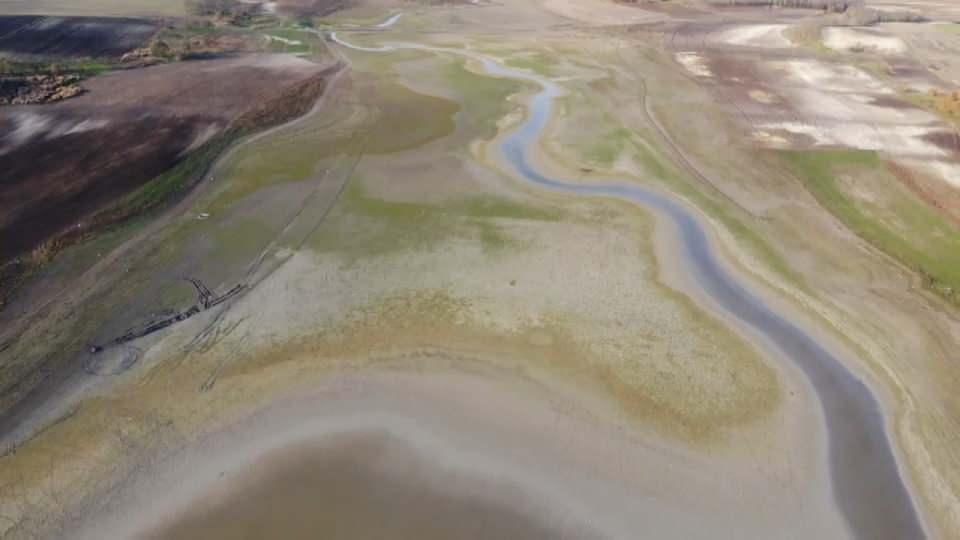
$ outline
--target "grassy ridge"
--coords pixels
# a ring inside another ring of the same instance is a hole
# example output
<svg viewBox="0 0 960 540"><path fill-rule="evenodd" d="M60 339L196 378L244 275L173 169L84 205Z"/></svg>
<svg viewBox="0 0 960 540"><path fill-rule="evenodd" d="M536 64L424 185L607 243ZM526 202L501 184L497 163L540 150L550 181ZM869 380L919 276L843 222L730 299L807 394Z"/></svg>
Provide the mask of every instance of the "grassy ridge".
<svg viewBox="0 0 960 540"><path fill-rule="evenodd" d="M859 236L877 248L921 274L927 287L956 304L960 304L960 232L942 216L930 208L904 187L887 171L884 162L875 152L838 150L814 152L785 152L782 157L822 205L842 221ZM870 200L857 196L838 179L843 175L866 175L871 181L870 189L886 197Z"/></svg>
<svg viewBox="0 0 960 540"><path fill-rule="evenodd" d="M198 181L217 157L231 144L243 135L239 130L232 130L216 137L206 143L170 170L149 182L134 192L120 205L126 212L136 213L153 207L188 189Z"/></svg>
<svg viewBox="0 0 960 540"><path fill-rule="evenodd" d="M35 62L13 61L0 58L0 76L20 76L57 74L62 75L77 75L81 77L90 77L104 73L114 68L115 64L105 61L86 59L77 60L71 59L64 59L53 62Z"/></svg>

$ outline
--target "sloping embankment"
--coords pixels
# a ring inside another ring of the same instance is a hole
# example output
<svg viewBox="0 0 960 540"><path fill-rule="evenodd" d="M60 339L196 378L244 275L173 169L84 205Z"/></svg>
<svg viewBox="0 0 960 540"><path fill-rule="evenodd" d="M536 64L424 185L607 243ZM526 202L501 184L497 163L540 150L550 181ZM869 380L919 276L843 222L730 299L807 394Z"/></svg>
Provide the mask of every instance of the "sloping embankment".
<svg viewBox="0 0 960 540"><path fill-rule="evenodd" d="M345 66L338 62L331 64L241 113L218 133L193 150L169 170L132 191L117 197L83 219L80 227L69 227L52 236L24 257L19 257L4 266L3 287L10 287L10 278L24 280L37 268L66 246L85 239L135 217L157 212L181 200L204 178L211 165L231 144L246 136L294 119L308 112L327 88L330 80ZM0 373L0 425L4 425L35 401L31 396L41 399L45 389L54 387L77 368L68 365L71 354L61 350L62 354L41 355L38 362L5 362ZM16 329L17 324L11 324L0 337L0 354L5 344L15 343L23 328ZM0 321L15 315L0 313Z"/></svg>
<svg viewBox="0 0 960 540"><path fill-rule="evenodd" d="M90 80L91 93L65 104L12 108L6 120L0 122L0 202L7 211L0 218L0 280L0 309L32 271L46 263L60 250L128 219L174 202L200 181L210 165L234 140L305 114L325 89L328 81L343 66L337 62L322 67L308 62L257 56L183 63L109 75Z"/></svg>

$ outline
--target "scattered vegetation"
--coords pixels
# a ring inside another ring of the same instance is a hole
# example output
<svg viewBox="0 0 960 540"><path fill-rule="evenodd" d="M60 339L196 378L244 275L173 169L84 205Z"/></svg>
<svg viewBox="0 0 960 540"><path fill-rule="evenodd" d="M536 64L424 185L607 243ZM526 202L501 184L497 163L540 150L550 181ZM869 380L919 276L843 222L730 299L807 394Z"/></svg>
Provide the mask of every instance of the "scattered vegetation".
<svg viewBox="0 0 960 540"><path fill-rule="evenodd" d="M196 16L210 16L229 23L240 26L247 24L260 10L259 4L242 2L238 0L184 0L185 9L188 14Z"/></svg>
<svg viewBox="0 0 960 540"><path fill-rule="evenodd" d="M46 103L58 101L79 95L84 91L79 84L82 79L99 74L111 69L112 63L93 60L67 60L55 62L22 62L0 57L0 105L9 105Z"/></svg>
<svg viewBox="0 0 960 540"><path fill-rule="evenodd" d="M612 130L600 136L593 139L593 143L585 149L583 157L590 163L594 165L606 167L611 167L628 146L630 142L631 133L627 129L620 127Z"/></svg>
<svg viewBox="0 0 960 540"><path fill-rule="evenodd" d="M949 92L943 92L936 89L931 89L928 96L934 109L938 112L955 120L960 120L960 90Z"/></svg>
<svg viewBox="0 0 960 540"><path fill-rule="evenodd" d="M883 160L873 151L836 150L815 152L801 151L783 153L785 161L822 205L841 220L859 236L885 253L893 257L920 274L926 287L955 303L960 304L960 232L945 218L925 204L893 177ZM844 182L844 177L869 178L871 197L860 196L855 189Z"/></svg>
<svg viewBox="0 0 960 540"><path fill-rule="evenodd" d="M716 220L769 269L801 290L808 289L805 281L787 262L785 258L758 232L764 228L754 226L751 222L755 217L734 214L726 204L720 202L699 184L692 181L670 161L664 158L663 153L649 142L658 140L653 134L625 129L617 118L606 114L603 122L599 122L597 117L592 117L591 124L607 126L605 131L598 131L595 136L591 133L588 138L591 143L581 141L572 147L581 150L579 157L584 164L608 167L623 155L628 155L634 162L642 167L644 178L660 181L671 191L678 194ZM594 91L593 84L590 91L573 93L563 99L564 106L587 110L600 107L593 100L602 93ZM564 156L554 156L562 161Z"/></svg>
<svg viewBox="0 0 960 540"><path fill-rule="evenodd" d="M201 179L215 159L231 144L242 136L242 130L231 130L212 139L190 154L173 168L129 195L124 202L116 206L126 213L134 215L148 209L155 207L181 193L185 192Z"/></svg>
<svg viewBox="0 0 960 540"><path fill-rule="evenodd" d="M507 98L523 89L524 85L518 81L491 77L478 74L467 69L463 61L457 60L446 65L442 70L446 81L468 106L462 109L458 117L458 121L462 127L479 138L488 139L494 137L497 132L497 123L507 111L509 104Z"/></svg>
<svg viewBox="0 0 960 540"><path fill-rule="evenodd" d="M0 58L0 76L56 75L76 75L86 77L97 75L109 70L115 65L107 61L86 59L64 59L53 62L40 62L18 61L7 58Z"/></svg>
<svg viewBox="0 0 960 540"><path fill-rule="evenodd" d="M313 248L323 251L336 251L352 257L378 255L402 249L427 249L453 234L476 238L485 251L496 252L512 244L512 240L496 220L523 220L556 221L561 217L557 211L524 205L510 200L490 195L474 196L446 203L431 204L405 201L392 201L378 198L367 191L361 177L354 177L324 227L320 229L312 240Z"/></svg>
<svg viewBox="0 0 960 540"><path fill-rule="evenodd" d="M543 76L551 76L554 61L552 57L541 51L531 53L528 53L521 56L514 56L507 59L504 63L508 66L520 69L528 70Z"/></svg>

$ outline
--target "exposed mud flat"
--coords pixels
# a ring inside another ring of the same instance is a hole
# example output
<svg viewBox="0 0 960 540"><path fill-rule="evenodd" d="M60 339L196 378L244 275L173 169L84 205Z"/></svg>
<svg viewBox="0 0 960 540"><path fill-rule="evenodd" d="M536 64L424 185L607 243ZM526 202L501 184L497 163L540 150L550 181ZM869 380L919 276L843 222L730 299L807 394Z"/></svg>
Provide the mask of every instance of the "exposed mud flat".
<svg viewBox="0 0 960 540"><path fill-rule="evenodd" d="M721 32L715 39L726 44L739 46L769 48L789 48L795 46L783 33L790 27L785 24L756 24L735 27Z"/></svg>
<svg viewBox="0 0 960 540"><path fill-rule="evenodd" d="M388 434L358 432L278 450L249 463L251 474L242 472L233 481L236 485L215 504L205 495L202 504L178 519L144 535L148 538L171 539L201 536L208 540L279 536L292 539L324 537L348 539L378 537L437 539L460 538L597 538L582 526L564 526L563 521L572 521L557 511L531 511L531 497L518 496L518 488L509 484L499 486L486 475L470 478L468 474L438 470L437 455L419 452L404 441Z"/></svg>
<svg viewBox="0 0 960 540"><path fill-rule="evenodd" d="M631 538L639 531L662 538L712 538L718 528L746 537L771 536L786 522L800 535L843 536L843 527L825 499L822 479L814 474L792 497L777 486L775 469L735 458L704 457L646 439L639 439L609 420L591 395L520 379L507 372L475 365L464 370L416 372L395 369L343 374L271 401L271 405L134 476L107 500L90 506L70 531L71 538L127 537L180 539L201 533L210 538L235 538L239 535L350 538L386 535L404 538ZM805 498L802 512L788 502L796 495ZM810 460L810 448L795 450L797 459Z"/></svg>
<svg viewBox="0 0 960 540"><path fill-rule="evenodd" d="M902 39L885 33L879 30L867 28L848 28L830 27L823 30L824 44L828 47L835 50L853 52L872 51L884 54L903 54L907 53L907 47Z"/></svg>

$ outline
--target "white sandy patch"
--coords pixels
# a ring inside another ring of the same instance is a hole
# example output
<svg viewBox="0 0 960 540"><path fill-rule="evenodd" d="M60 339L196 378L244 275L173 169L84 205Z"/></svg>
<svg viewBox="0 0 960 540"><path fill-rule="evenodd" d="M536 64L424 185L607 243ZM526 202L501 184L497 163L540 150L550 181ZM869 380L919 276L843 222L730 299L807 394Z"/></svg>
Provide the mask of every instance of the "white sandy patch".
<svg viewBox="0 0 960 540"><path fill-rule="evenodd" d="M946 161L928 160L907 160L906 164L940 179L947 184L957 189L960 189L960 163Z"/></svg>
<svg viewBox="0 0 960 540"><path fill-rule="evenodd" d="M816 60L792 60L780 63L773 63L772 65L785 71L793 82L814 87L823 91L846 92L863 92L890 93L894 91L867 72L852 66L846 65L831 64Z"/></svg>
<svg viewBox="0 0 960 540"><path fill-rule="evenodd" d="M748 93L751 99L759 103L767 104L771 104L777 101L776 97L769 93L763 90L757 89L752 89Z"/></svg>
<svg viewBox="0 0 960 540"><path fill-rule="evenodd" d="M882 151L897 155L941 157L947 155L946 151L923 139L923 137L938 130L927 126L897 125L874 125L863 123L842 122L814 124L799 122L766 123L760 126L763 130L780 131L810 137L816 146L843 146L856 149Z"/></svg>
<svg viewBox="0 0 960 540"><path fill-rule="evenodd" d="M787 139L781 136L777 135L765 130L757 130L752 133L751 136L755 142L767 147L778 148L784 148L789 147L790 143Z"/></svg>
<svg viewBox="0 0 960 540"><path fill-rule="evenodd" d="M814 144L819 145L827 145L838 144L828 131L818 126L806 123L798 122L781 122L779 123L773 123L763 124L761 133L765 133L770 134L767 130L787 132L791 134L806 136L814 140ZM781 140L785 140L783 137L775 136Z"/></svg>
<svg viewBox="0 0 960 540"><path fill-rule="evenodd" d="M939 123L938 118L930 113L919 108L903 106L899 107L876 104L878 94L869 94L825 92L813 87L787 89L785 93L791 103L807 117L874 124L879 123L891 123L917 125L929 125Z"/></svg>
<svg viewBox="0 0 960 540"><path fill-rule="evenodd" d="M284 37L267 34L265 37L270 41L280 42L287 45L296 46L302 45L302 41L285 38Z"/></svg>
<svg viewBox="0 0 960 540"><path fill-rule="evenodd" d="M765 48L786 48L795 46L783 35L788 26L784 24L760 24L739 26L722 32L718 35L719 41L730 45Z"/></svg>
<svg viewBox="0 0 960 540"><path fill-rule="evenodd" d="M705 77L712 77L713 74L704 57L695 52L688 51L686 52L679 52L674 55L676 59L687 71L696 76Z"/></svg>
<svg viewBox="0 0 960 540"><path fill-rule="evenodd" d="M905 42L898 37L882 34L875 30L871 30L843 27L829 27L824 30L823 35L824 44L829 48L840 51L870 50L884 54L896 55L905 53L907 49Z"/></svg>
<svg viewBox="0 0 960 540"><path fill-rule="evenodd" d="M952 186L960 189L960 164L952 162L936 161L930 161L926 164L932 169L945 181Z"/></svg>

